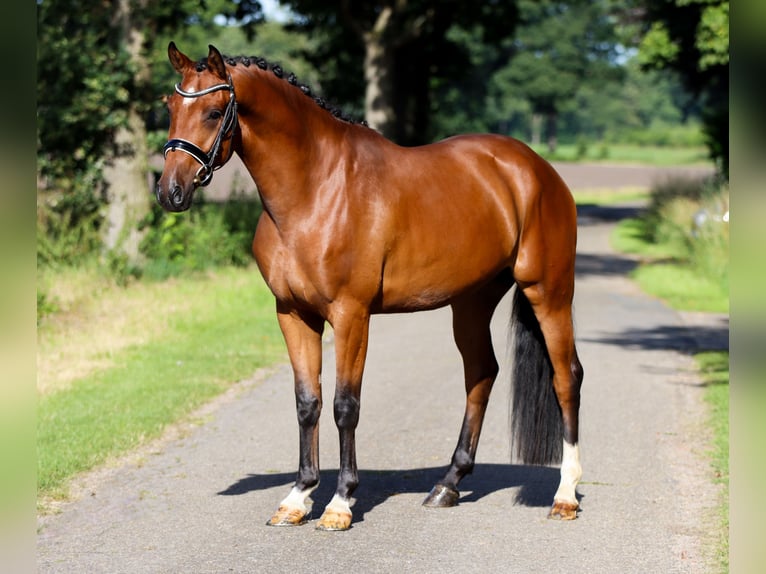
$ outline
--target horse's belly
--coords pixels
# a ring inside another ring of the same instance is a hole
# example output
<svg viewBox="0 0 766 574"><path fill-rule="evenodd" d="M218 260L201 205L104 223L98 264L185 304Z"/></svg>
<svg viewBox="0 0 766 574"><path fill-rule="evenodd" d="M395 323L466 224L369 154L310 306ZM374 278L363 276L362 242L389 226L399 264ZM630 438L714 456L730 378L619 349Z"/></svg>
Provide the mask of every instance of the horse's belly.
<svg viewBox="0 0 766 574"><path fill-rule="evenodd" d="M495 278L509 263L507 256L499 251L479 257L475 254L463 255L447 250L444 256L428 261L413 261L411 265L390 265L384 271L380 312L402 312L432 309L449 304L455 297L481 286Z"/></svg>

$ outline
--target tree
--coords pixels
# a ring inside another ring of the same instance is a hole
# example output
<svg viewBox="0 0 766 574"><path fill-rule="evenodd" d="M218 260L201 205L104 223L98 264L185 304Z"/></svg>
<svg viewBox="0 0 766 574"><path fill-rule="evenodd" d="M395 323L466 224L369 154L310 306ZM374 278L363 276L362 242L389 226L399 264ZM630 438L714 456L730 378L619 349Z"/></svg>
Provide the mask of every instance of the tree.
<svg viewBox="0 0 766 574"><path fill-rule="evenodd" d="M580 0L561 1L551 0L520 0L519 5L520 21L508 64L497 73L494 81L528 102L532 112L532 143L540 143L543 132L550 152L556 151L558 118L563 106L573 102L582 85L589 83L602 83L608 79L618 77L620 71L615 61L617 39L604 2L595 2Z"/></svg>
<svg viewBox="0 0 766 574"><path fill-rule="evenodd" d="M102 224L100 209L104 191L100 185L105 159L105 151L111 147L116 130L127 123L131 81L127 53L112 44L110 36L114 12L107 3L90 2L75 11L68 2L48 0L37 4L38 26L37 62L38 69L37 88L37 150L40 187L47 192L50 216L45 219L49 233L65 234L70 229L91 227L75 242L77 254L57 252L42 256L57 259L81 255L97 247Z"/></svg>
<svg viewBox="0 0 766 574"><path fill-rule="evenodd" d="M720 0L665 0L654 2L636 0L631 6L633 11L640 13L640 31L638 36L640 61L645 68L671 70L678 74L687 89L697 97L702 109L702 117L711 156L716 162L722 175L728 178L729 132L728 114L729 102L729 2Z"/></svg>
<svg viewBox="0 0 766 574"><path fill-rule="evenodd" d="M138 263L141 236L139 225L149 212L151 207L150 186L148 180L148 153L145 122L142 116L142 103L139 96L149 81L150 77L147 61L144 53L146 22L143 16L146 0L136 0L135 6L128 0L117 0L113 15L118 41L127 55L134 92L125 109L126 120L116 128L112 141L112 152L106 164L104 172L107 194L107 212L104 241L107 251L120 253L132 264Z"/></svg>
<svg viewBox="0 0 766 574"><path fill-rule="evenodd" d="M454 74L457 69L448 59L456 53L457 46L446 33L454 26L469 28L480 23L484 41L494 41L512 34L515 21L515 2L495 0L474 5L457 0L387 0L352 2L348 0L288 0L283 3L299 15L294 26L305 30L312 35L319 34L323 41L312 61L317 68L335 72L346 86L337 86L337 80L329 79L325 85L326 91L337 98L339 94L351 100L363 89L364 113L369 124L394 140L404 144L422 143L428 140L431 109L432 79Z"/></svg>
<svg viewBox="0 0 766 574"><path fill-rule="evenodd" d="M138 260L138 225L150 209L151 199L148 175L145 117L154 99L147 57L159 32L185 26L192 22L211 25L214 15L222 12L226 5L223 0L187 0L171 3L150 3L145 0L122 0L112 3L101 0L83 0L75 6L64 0L44 0L37 3L38 27L38 159L41 187L53 196L51 209L58 212L63 220L62 226L94 225L106 247L132 263Z"/></svg>

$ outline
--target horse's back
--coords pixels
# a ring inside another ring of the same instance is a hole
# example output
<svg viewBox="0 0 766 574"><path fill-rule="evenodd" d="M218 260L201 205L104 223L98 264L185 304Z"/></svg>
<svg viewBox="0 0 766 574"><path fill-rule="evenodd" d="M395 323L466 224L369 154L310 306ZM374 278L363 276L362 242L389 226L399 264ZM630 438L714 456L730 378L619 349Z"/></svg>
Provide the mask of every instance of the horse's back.
<svg viewBox="0 0 766 574"><path fill-rule="evenodd" d="M536 235L541 212L546 213L555 227L558 219L570 219L569 205L573 206L570 192L551 165L520 141L498 135L465 135L450 138L430 145L413 148L394 147L385 161L385 182L379 191L386 197L387 224L380 229L386 236L382 306L386 310L405 310L438 306L446 303L456 294L473 288L489 280L507 267L514 268L524 234ZM572 225L562 220L561 225L568 229Z"/></svg>

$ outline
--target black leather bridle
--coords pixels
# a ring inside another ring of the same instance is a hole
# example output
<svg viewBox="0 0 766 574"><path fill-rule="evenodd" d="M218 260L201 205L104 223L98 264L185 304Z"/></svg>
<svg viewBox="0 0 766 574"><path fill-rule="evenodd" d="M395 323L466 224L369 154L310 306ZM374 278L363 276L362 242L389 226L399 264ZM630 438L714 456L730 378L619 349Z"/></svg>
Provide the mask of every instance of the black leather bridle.
<svg viewBox="0 0 766 574"><path fill-rule="evenodd" d="M231 76L228 76L228 83L215 85L195 92L187 92L180 87L180 83L175 85L175 91L182 96L188 98L197 98L221 90L229 90L229 100L225 109L221 125L211 148L207 153L195 144L184 139L177 138L171 139L164 145L163 150L164 158L171 151L182 151L192 156L201 166L195 175L194 182L195 186L205 186L209 184L212 178L214 170L220 169L225 161L216 166L214 164L220 152L221 145L224 140L233 137L238 122L237 115L237 104Z"/></svg>

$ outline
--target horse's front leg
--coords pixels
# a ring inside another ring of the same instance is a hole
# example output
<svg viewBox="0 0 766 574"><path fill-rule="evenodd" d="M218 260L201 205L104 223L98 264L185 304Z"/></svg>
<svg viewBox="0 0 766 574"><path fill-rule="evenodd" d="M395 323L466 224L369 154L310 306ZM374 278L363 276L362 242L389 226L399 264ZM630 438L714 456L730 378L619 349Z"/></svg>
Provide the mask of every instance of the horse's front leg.
<svg viewBox="0 0 766 574"><path fill-rule="evenodd" d="M325 321L322 318L299 313L294 310L278 305L277 314L286 343L294 374L296 405L299 428L299 468L295 484L289 494L280 504L278 509L266 524L273 526L290 526L305 523L307 512L306 500L319 484L319 456L318 452L319 420L322 404L320 377L322 357L321 338Z"/></svg>
<svg viewBox="0 0 766 574"><path fill-rule="evenodd" d="M340 452L340 467L335 495L327 506L317 525L318 530L346 530L351 527L352 515L350 504L352 495L358 484L358 474L356 458L355 431L359 420L361 384L367 349L369 329L369 313L367 309L357 308L344 308L342 312L336 313L334 322L336 362L337 370L334 403L334 417L339 432Z"/></svg>

